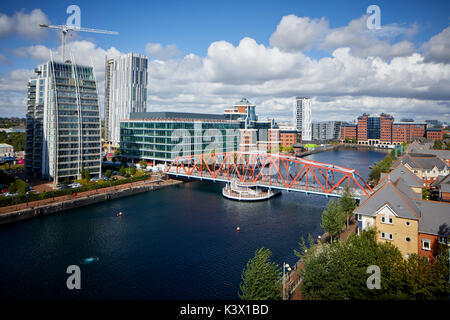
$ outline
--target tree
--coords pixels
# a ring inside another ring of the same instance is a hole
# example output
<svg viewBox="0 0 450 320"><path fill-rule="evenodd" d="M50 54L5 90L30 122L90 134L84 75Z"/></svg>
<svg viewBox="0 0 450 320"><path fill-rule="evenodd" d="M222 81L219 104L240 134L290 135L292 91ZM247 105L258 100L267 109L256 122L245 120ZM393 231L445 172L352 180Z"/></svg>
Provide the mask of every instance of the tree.
<svg viewBox="0 0 450 320"><path fill-rule="evenodd" d="M427 188L423 187L422 190L422 199L425 200L429 200L430 198L430 193Z"/></svg>
<svg viewBox="0 0 450 320"><path fill-rule="evenodd" d="M11 182L8 188L8 192L12 194L16 193L17 191L17 187L15 183L16 182Z"/></svg>
<svg viewBox="0 0 450 320"><path fill-rule="evenodd" d="M29 184L24 181L20 179L16 179L15 183L17 191L20 195L25 195L29 189Z"/></svg>
<svg viewBox="0 0 450 320"><path fill-rule="evenodd" d="M342 208L336 200L333 199L328 202L327 207L322 214L322 221L321 226L326 232L330 234L331 243L333 241L333 236L338 234L342 229L345 222L345 216L344 212Z"/></svg>
<svg viewBox="0 0 450 320"><path fill-rule="evenodd" d="M136 168L134 163L133 162L130 166L129 171L131 175L135 175L136 173Z"/></svg>
<svg viewBox="0 0 450 320"><path fill-rule="evenodd" d="M109 180L112 174L112 172L109 168L107 171L106 169L105 176L108 180Z"/></svg>
<svg viewBox="0 0 450 320"><path fill-rule="evenodd" d="M121 176L125 176L126 174L126 170L124 166L121 166L119 171Z"/></svg>
<svg viewBox="0 0 450 320"><path fill-rule="evenodd" d="M435 140L434 142L433 149L439 150L443 149L443 144L441 140Z"/></svg>
<svg viewBox="0 0 450 320"><path fill-rule="evenodd" d="M84 169L84 172L82 174L82 178L86 180L86 181L90 181L91 177L89 170L90 169Z"/></svg>
<svg viewBox="0 0 450 320"><path fill-rule="evenodd" d="M66 177L63 181L63 187L66 188L67 188L67 187L69 183L69 179Z"/></svg>
<svg viewBox="0 0 450 320"><path fill-rule="evenodd" d="M146 160L142 160L141 159L140 164L141 169L146 169L147 165L147 161Z"/></svg>
<svg viewBox="0 0 450 320"><path fill-rule="evenodd" d="M240 285L240 291L238 294L241 299L246 300L273 300L281 298L281 285L280 281L281 273L279 265L269 259L273 253L268 249L263 247L255 251L254 257L248 261L248 262L242 273L242 281Z"/></svg>
<svg viewBox="0 0 450 320"><path fill-rule="evenodd" d="M353 212L356 207L356 202L354 198L352 193L351 193L349 185L348 184L344 186L344 192L339 200L340 206L341 206L345 216L346 224L346 228L348 231L349 221L350 218L353 214Z"/></svg>

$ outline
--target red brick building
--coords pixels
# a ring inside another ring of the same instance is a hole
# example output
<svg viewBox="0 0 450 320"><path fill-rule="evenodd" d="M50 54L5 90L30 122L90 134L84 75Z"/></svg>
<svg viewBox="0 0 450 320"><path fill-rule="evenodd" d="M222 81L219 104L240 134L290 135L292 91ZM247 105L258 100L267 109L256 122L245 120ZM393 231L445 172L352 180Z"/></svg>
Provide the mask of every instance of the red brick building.
<svg viewBox="0 0 450 320"><path fill-rule="evenodd" d="M340 140L344 142L347 137L350 140L358 138L357 137L357 125L351 124L341 125L340 138Z"/></svg>
<svg viewBox="0 0 450 320"><path fill-rule="evenodd" d="M301 139L299 133L295 130L280 130L280 145L284 147L287 147L295 145L293 144L301 143Z"/></svg>
<svg viewBox="0 0 450 320"><path fill-rule="evenodd" d="M357 128L357 138L358 142L363 141L367 141L367 124L368 114L363 114L362 116L358 117Z"/></svg>
<svg viewBox="0 0 450 320"><path fill-rule="evenodd" d="M441 128L430 128L426 130L426 137L427 139L436 140L442 140L443 138L443 132Z"/></svg>
<svg viewBox="0 0 450 320"><path fill-rule="evenodd" d="M410 122L399 122L395 123L392 123L392 144L399 144L410 141L415 138L422 138L426 136L426 123Z"/></svg>
<svg viewBox="0 0 450 320"><path fill-rule="evenodd" d="M380 117L380 143L383 144L388 144L388 145L392 144L392 125L394 121L394 119L391 115L387 114L381 114Z"/></svg>

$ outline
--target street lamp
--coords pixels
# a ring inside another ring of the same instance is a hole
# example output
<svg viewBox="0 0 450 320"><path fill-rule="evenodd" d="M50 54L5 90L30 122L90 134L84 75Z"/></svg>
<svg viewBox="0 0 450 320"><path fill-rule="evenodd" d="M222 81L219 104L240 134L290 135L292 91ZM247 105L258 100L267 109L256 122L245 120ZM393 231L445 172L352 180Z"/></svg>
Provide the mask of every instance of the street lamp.
<svg viewBox="0 0 450 320"><path fill-rule="evenodd" d="M283 262L283 300L286 300L285 296L287 295L285 295L286 283L285 285L286 279L286 269L287 269L289 273L291 270L290 266L289 265L289 264Z"/></svg>

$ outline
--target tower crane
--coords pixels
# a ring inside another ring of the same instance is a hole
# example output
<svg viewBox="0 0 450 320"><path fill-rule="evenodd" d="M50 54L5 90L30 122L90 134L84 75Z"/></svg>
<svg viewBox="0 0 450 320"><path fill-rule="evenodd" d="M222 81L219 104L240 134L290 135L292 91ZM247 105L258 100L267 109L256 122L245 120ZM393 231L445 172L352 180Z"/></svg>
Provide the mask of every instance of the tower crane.
<svg viewBox="0 0 450 320"><path fill-rule="evenodd" d="M62 34L62 57L63 63L65 60L65 51L66 37L68 32L77 31L88 32L104 34L118 35L120 33L113 31L104 30L85 28L80 27L65 25L50 25L40 24L41 29L42 28L46 28L55 29L61 30Z"/></svg>

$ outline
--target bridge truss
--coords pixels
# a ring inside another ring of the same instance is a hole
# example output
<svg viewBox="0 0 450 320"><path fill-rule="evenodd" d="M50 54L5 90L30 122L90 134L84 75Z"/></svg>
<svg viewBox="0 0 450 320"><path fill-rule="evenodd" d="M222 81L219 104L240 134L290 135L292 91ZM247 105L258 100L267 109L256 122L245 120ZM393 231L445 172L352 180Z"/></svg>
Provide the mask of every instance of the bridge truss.
<svg viewBox="0 0 450 320"><path fill-rule="evenodd" d="M180 156L175 159L165 172L170 175L199 179L228 182L236 181L241 184L256 185L263 187L331 196L341 196L344 187L347 183L356 199L362 196L369 196L373 191L356 170L339 166L281 154L242 152L226 152L185 156Z"/></svg>

